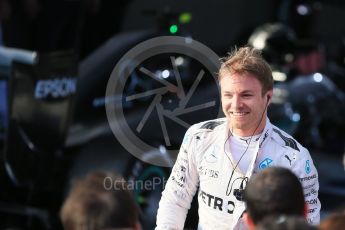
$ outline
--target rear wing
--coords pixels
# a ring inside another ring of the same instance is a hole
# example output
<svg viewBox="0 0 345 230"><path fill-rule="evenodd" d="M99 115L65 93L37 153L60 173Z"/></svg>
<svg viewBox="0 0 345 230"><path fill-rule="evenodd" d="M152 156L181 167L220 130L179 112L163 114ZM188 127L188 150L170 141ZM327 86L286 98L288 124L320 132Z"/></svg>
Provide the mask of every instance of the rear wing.
<svg viewBox="0 0 345 230"><path fill-rule="evenodd" d="M8 122L5 128L4 155L4 162L6 171L12 182L16 185L27 185L50 170L50 165L56 155L62 150L72 116L73 103L77 85L77 56L70 52L56 52L47 54L39 54L34 62L30 63L14 59L12 63L10 76L7 82L8 100Z"/></svg>

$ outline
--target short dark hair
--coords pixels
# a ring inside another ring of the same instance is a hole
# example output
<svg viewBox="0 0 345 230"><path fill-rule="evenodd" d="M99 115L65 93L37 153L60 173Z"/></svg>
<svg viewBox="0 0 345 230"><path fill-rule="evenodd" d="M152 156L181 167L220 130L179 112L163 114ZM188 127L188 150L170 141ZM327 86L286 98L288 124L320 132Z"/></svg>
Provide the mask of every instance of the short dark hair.
<svg viewBox="0 0 345 230"><path fill-rule="evenodd" d="M269 167L253 175L250 179L246 187L244 197L246 204L248 214L255 224L256 224L266 216L271 215L295 215L304 216L304 208L305 206L303 188L297 176L287 169L280 167Z"/></svg>
<svg viewBox="0 0 345 230"><path fill-rule="evenodd" d="M291 216L284 215L281 215L277 216L268 216L266 217L257 224L255 228L257 230L312 230L317 229L316 227L309 225L305 218L301 217L302 216L290 215Z"/></svg>
<svg viewBox="0 0 345 230"><path fill-rule="evenodd" d="M79 230L86 229L93 230L113 228L134 228L139 219L138 214L138 209L133 197L131 191L127 189L126 183L121 176L107 172L95 172L88 175L83 179L76 181L62 207L60 215L64 229L67 230Z"/></svg>
<svg viewBox="0 0 345 230"><path fill-rule="evenodd" d="M221 66L218 74L219 80L227 73L233 74L235 73L239 74L248 73L252 74L262 85L262 96L269 90L273 89L273 80L272 71L269 65L262 56L261 51L257 49L250 46L245 46L238 49L235 47L232 51L227 57L223 58Z"/></svg>

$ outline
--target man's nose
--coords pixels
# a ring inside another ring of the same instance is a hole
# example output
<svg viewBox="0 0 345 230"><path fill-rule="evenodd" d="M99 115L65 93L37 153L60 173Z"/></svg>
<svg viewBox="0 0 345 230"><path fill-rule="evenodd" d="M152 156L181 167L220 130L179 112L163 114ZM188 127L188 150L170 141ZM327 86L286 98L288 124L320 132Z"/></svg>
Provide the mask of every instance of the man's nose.
<svg viewBox="0 0 345 230"><path fill-rule="evenodd" d="M232 100L232 104L233 108L241 108L243 104L242 105L242 101L240 97L238 96L233 96Z"/></svg>

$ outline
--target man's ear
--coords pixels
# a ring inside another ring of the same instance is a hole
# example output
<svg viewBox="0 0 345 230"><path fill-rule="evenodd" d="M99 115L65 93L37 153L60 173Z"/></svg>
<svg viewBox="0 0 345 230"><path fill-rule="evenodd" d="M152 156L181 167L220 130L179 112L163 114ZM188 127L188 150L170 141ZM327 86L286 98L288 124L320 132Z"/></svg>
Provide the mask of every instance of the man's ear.
<svg viewBox="0 0 345 230"><path fill-rule="evenodd" d="M269 105L271 103L273 95L273 90L269 90L267 93L267 97L266 95L267 99L267 105Z"/></svg>
<svg viewBox="0 0 345 230"><path fill-rule="evenodd" d="M255 228L254 222L253 221L250 216L249 216L247 212L246 211L243 215L243 219L249 230L254 230Z"/></svg>

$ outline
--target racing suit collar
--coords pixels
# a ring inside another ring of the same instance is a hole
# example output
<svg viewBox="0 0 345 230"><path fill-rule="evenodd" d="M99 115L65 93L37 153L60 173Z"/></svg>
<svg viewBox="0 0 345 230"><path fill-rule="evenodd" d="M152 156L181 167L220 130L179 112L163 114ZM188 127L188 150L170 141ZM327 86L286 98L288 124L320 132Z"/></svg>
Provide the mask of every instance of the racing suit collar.
<svg viewBox="0 0 345 230"><path fill-rule="evenodd" d="M249 177L251 176L254 170L255 161L262 150L262 148L267 141L271 135L272 131L272 127L273 127L268 117L266 115L266 124L264 129L260 136L255 152L256 152L250 164L246 173L242 172L241 171L238 167L235 170L240 173ZM224 152L228 157L233 165L233 167L235 166L237 162L235 162L229 149L229 142L230 138L228 138L232 135L228 127L231 127L229 126L229 122L227 119L225 123L221 128L224 130L220 132L222 135L221 139L224 147Z"/></svg>

